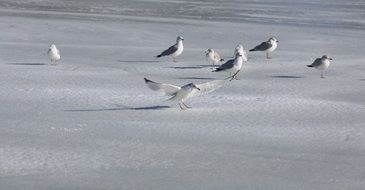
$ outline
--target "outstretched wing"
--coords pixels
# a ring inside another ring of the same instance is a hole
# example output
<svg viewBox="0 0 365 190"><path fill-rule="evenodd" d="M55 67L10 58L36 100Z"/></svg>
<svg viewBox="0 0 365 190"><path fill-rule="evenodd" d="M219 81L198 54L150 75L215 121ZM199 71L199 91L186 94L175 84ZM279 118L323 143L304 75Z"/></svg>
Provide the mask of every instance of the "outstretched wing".
<svg viewBox="0 0 365 190"><path fill-rule="evenodd" d="M151 90L163 92L165 94L171 96L176 94L181 88L182 87L175 86L175 85L159 83L152 81L146 78L144 78L146 84Z"/></svg>
<svg viewBox="0 0 365 190"><path fill-rule="evenodd" d="M200 90L195 89L190 93L189 97L197 96L209 93L214 91L222 87L228 80L229 79L226 79L222 80L215 80L200 84L196 85Z"/></svg>
<svg viewBox="0 0 365 190"><path fill-rule="evenodd" d="M172 54L176 52L177 50L178 49L176 44L170 47L166 50L164 51L159 55L156 56L158 57L167 56Z"/></svg>

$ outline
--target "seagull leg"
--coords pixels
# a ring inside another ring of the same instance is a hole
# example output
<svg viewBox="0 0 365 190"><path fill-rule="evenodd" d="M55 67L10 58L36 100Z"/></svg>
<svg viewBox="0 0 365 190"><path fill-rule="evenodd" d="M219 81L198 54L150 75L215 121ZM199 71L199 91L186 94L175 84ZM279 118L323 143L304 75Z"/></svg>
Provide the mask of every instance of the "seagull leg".
<svg viewBox="0 0 365 190"><path fill-rule="evenodd" d="M232 77L229 81L232 81L234 79L238 80L236 77L236 76L239 72L241 70L238 70Z"/></svg>
<svg viewBox="0 0 365 190"><path fill-rule="evenodd" d="M321 78L324 78L323 71L321 71Z"/></svg>
<svg viewBox="0 0 365 190"><path fill-rule="evenodd" d="M183 102L182 103L186 108L190 109L193 108L187 105Z"/></svg>
<svg viewBox="0 0 365 190"><path fill-rule="evenodd" d="M188 109L184 106L182 106L180 102L178 104L180 108L182 111Z"/></svg>
<svg viewBox="0 0 365 190"><path fill-rule="evenodd" d="M173 58L173 62L177 63L175 62L177 62L174 56Z"/></svg>
<svg viewBox="0 0 365 190"><path fill-rule="evenodd" d="M267 59L272 59L272 57L270 57L268 51L266 54Z"/></svg>

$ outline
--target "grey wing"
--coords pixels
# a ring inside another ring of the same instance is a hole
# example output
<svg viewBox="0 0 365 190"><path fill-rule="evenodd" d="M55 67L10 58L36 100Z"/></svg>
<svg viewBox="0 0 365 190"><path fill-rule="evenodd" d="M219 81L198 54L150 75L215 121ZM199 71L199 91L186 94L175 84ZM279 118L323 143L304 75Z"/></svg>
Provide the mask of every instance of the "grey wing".
<svg viewBox="0 0 365 190"><path fill-rule="evenodd" d="M272 44L268 42L262 42L262 43L254 48L254 50L259 51L264 51L272 47Z"/></svg>
<svg viewBox="0 0 365 190"><path fill-rule="evenodd" d="M322 63L322 62L321 58L317 58L311 65L313 67L317 67L321 65Z"/></svg>
<svg viewBox="0 0 365 190"><path fill-rule="evenodd" d="M171 96L176 94L181 88L177 86L169 84L158 83L150 80L146 78L144 78L146 84L151 90L163 92L165 94Z"/></svg>
<svg viewBox="0 0 365 190"><path fill-rule="evenodd" d="M168 48L168 49L164 51L159 55L157 57L165 56L170 55L176 52L178 48L177 49L177 45L174 45Z"/></svg>
<svg viewBox="0 0 365 190"><path fill-rule="evenodd" d="M232 63L234 63L234 59L231 59L229 60L223 64L217 69L220 70L225 70L233 68L234 64Z"/></svg>
<svg viewBox="0 0 365 190"><path fill-rule="evenodd" d="M200 84L197 85L197 86L200 90L195 89L190 93L189 97L202 95L205 94L212 92L222 87L228 80L226 79L224 80L215 80Z"/></svg>

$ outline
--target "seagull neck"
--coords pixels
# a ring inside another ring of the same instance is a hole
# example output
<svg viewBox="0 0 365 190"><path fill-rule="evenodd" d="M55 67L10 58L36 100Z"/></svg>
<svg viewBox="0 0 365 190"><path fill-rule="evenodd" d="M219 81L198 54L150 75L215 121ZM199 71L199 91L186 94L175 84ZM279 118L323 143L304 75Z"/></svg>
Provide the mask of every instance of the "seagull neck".
<svg viewBox="0 0 365 190"><path fill-rule="evenodd" d="M182 46L183 44L182 40L179 40L177 43L178 46Z"/></svg>

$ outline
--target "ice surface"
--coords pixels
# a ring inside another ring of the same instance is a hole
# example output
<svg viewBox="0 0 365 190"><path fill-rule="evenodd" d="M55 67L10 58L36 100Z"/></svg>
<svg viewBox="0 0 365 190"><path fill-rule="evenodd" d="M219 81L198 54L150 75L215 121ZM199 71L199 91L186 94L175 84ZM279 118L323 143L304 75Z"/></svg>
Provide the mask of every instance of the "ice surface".
<svg viewBox="0 0 365 190"><path fill-rule="evenodd" d="M172 190L201 189L213 190L230 189L332 189L365 189L365 55L365 26L364 1L321 0L317 1L281 0L260 1L177 1L57 0L22 0L0 1L0 189L9 190L22 189L39 190L48 189L147 189ZM225 77L227 73L212 73L205 60L204 50L212 48L229 58L238 42L248 49L274 35L281 41L271 60L266 60L264 54L252 53L238 78L213 93L188 100L193 109L181 112L177 106L165 101L166 97L149 90L144 84L143 77L158 81L180 85L192 82L198 83ZM174 43L177 34L185 37L185 51L175 64L168 58L157 59L153 57ZM319 71L304 66L326 53L335 59L321 80ZM52 42L61 50L61 65L51 67L45 51Z"/></svg>

